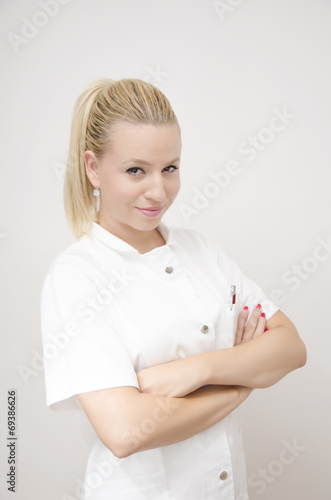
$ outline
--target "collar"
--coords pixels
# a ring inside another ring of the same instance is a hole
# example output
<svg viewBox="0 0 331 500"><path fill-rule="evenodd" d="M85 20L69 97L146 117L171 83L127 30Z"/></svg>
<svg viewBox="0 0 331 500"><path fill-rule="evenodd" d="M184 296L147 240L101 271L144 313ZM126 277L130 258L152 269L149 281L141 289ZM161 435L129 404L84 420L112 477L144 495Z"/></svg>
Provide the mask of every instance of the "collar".
<svg viewBox="0 0 331 500"><path fill-rule="evenodd" d="M108 231L95 222L93 221L91 231L91 239L99 241L111 248L118 251L131 252L139 254L138 250L136 249L126 242ZM166 246L175 245L176 241L175 237L173 233L173 228L169 227L165 222L161 221L157 227L157 228L165 240L166 242Z"/></svg>

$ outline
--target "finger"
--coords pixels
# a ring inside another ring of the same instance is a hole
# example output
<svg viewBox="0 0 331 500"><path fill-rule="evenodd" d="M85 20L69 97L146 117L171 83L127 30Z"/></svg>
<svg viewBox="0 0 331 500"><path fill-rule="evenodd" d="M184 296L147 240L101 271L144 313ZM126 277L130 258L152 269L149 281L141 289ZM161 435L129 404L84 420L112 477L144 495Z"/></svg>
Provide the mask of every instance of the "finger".
<svg viewBox="0 0 331 500"><path fill-rule="evenodd" d="M136 374L139 386L140 393L141 392L143 392L143 383L142 376L139 370Z"/></svg>
<svg viewBox="0 0 331 500"><path fill-rule="evenodd" d="M254 310L252 312L248 321L242 338L242 342L250 341L253 337L261 315L261 306L259 303Z"/></svg>
<svg viewBox="0 0 331 500"><path fill-rule="evenodd" d="M246 305L243 310L240 313L238 317L237 326L236 336L234 345L237 345L241 343L246 323L249 313L248 307Z"/></svg>
<svg viewBox="0 0 331 500"><path fill-rule="evenodd" d="M152 379L149 377L148 376L148 370L150 369L142 369L136 373L138 381L140 392L147 393L151 392L151 386L150 382L147 382Z"/></svg>
<svg viewBox="0 0 331 500"><path fill-rule="evenodd" d="M266 322L265 313L263 312L260 317L254 334L253 337L254 338L260 335L265 332Z"/></svg>

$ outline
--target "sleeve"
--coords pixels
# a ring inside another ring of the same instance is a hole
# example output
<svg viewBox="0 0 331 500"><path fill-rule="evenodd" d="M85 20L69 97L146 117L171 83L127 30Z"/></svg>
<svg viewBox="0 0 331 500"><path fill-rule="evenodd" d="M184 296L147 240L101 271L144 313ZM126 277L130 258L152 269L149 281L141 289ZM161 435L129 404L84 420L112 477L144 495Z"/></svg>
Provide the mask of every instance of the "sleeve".
<svg viewBox="0 0 331 500"><path fill-rule="evenodd" d="M79 409L80 407L74 395L79 393L121 386L133 386L139 388L138 382L131 358L126 348L114 326L109 310L111 304L106 303L97 287L91 280L77 272L52 269L47 275L44 282L41 295L41 322L46 398L46 404L53 409Z"/></svg>
<svg viewBox="0 0 331 500"><path fill-rule="evenodd" d="M229 292L230 292L230 285L236 285L237 299L237 311L246 306L247 306L250 312L260 303L268 321L279 309L279 308L263 291L260 286L243 274L237 264L229 258L225 252L223 252L214 240L209 240L208 245L214 260L216 260L217 266L221 271L226 281Z"/></svg>

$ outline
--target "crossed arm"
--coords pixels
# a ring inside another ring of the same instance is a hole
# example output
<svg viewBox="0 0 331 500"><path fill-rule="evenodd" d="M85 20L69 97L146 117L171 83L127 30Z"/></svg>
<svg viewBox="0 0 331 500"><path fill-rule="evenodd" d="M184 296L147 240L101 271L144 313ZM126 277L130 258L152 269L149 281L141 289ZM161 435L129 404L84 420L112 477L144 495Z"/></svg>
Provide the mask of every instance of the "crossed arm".
<svg viewBox="0 0 331 500"><path fill-rule="evenodd" d="M133 387L120 387L78 394L77 398L100 439L116 456L123 458L140 451L172 444L186 439L214 425L224 418L242 403L255 387L267 387L275 383L288 373L304 365L306 361L306 349L294 326L286 316L279 311L266 322L259 309L255 309L247 322L249 311L244 309L239 315L235 346L229 349L208 352L145 369L137 373L140 389Z"/></svg>
<svg viewBox="0 0 331 500"><path fill-rule="evenodd" d="M274 384L291 371L304 365L306 361L306 349L293 324L281 311L277 311L267 322L258 307L252 313L245 328L249 310L242 310L239 316L235 344L232 348L219 350L203 353L142 370L137 374L140 387L143 392L175 397L186 395L202 386L209 385L231 385L246 386L252 388L265 388Z"/></svg>

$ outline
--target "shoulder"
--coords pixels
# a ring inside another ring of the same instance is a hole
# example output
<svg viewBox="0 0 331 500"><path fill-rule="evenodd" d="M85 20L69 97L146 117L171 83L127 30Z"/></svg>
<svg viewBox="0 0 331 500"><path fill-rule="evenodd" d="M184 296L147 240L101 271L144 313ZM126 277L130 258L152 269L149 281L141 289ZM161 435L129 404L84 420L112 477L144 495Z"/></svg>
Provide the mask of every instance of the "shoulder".
<svg viewBox="0 0 331 500"><path fill-rule="evenodd" d="M179 244L183 246L192 245L192 244L196 245L209 246L210 242L208 237L199 232L198 230L190 228L179 227L173 226L169 226L170 235L171 239L175 240Z"/></svg>
<svg viewBox="0 0 331 500"><path fill-rule="evenodd" d="M183 247L189 249L190 251L195 250L199 250L211 254L216 254L219 250L221 253L221 250L214 238L204 234L195 229L179 227L170 226L169 229L171 232L171 239Z"/></svg>
<svg viewBox="0 0 331 500"><path fill-rule="evenodd" d="M56 289L57 294L69 294L76 290L76 294L80 290L93 289L95 286L94 279L95 273L93 267L93 246L95 246L90 238L84 236L71 244L57 255L53 259L50 263L45 276L42 287L42 296L46 296L51 290L53 294Z"/></svg>
<svg viewBox="0 0 331 500"><path fill-rule="evenodd" d="M95 234L89 236L85 234L79 239L71 244L61 252L52 260L48 269L48 274L59 272L74 274L78 274L82 276L93 277L104 272L105 268L116 266L121 260L119 253L116 249L104 244Z"/></svg>
<svg viewBox="0 0 331 500"><path fill-rule="evenodd" d="M169 227L172 233L173 240L185 250L192 258L196 257L199 261L203 260L207 266L217 266L223 273L233 275L233 273L238 273L239 269L238 264L229 257L227 253L223 250L223 246L212 236L203 234L197 230L189 228L190 229L179 227Z"/></svg>
<svg viewBox="0 0 331 500"><path fill-rule="evenodd" d="M66 270L75 271L79 271L82 264L86 261L87 255L87 244L86 237L84 236L71 244L55 256L50 263L48 270L48 273L51 273L55 271Z"/></svg>

